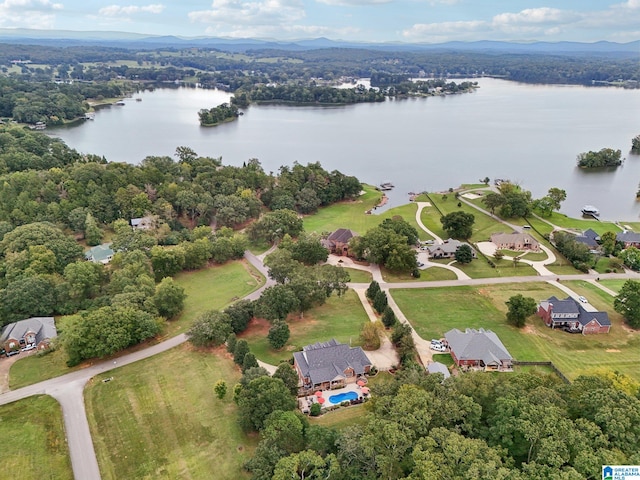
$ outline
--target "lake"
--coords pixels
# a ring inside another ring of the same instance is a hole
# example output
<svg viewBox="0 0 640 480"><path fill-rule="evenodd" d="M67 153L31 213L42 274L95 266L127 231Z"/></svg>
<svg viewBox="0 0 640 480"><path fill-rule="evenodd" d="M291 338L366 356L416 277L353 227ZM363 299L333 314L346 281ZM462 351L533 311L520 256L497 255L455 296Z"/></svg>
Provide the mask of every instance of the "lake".
<svg viewBox="0 0 640 480"><path fill-rule="evenodd" d="M389 195L389 206L407 203L409 191L440 191L486 177L510 179L532 192L534 199L543 196L550 187L564 188L568 195L561 211L572 216L579 216L582 205L592 204L600 208L602 219L635 221L640 215L640 204L634 197L640 181L640 156L629 155L631 139L640 133L640 91L603 87L529 85L482 77L475 93L437 97L391 100L381 103L332 107L250 106L237 121L210 128L199 127L197 112L229 100L230 94L221 91L184 88L157 89L136 94L143 100L125 99L125 106L113 106L98 110L94 121L47 131L60 137L70 146L82 152L103 155L110 161L138 163L147 155L173 155L177 146L189 146L202 156L222 157L225 164L240 165L249 158L258 158L266 171L277 171L278 166L319 161L328 170L337 169L372 184L391 181L396 187ZM578 153L605 148L621 149L626 159L622 167L609 171L585 171L575 167Z"/></svg>

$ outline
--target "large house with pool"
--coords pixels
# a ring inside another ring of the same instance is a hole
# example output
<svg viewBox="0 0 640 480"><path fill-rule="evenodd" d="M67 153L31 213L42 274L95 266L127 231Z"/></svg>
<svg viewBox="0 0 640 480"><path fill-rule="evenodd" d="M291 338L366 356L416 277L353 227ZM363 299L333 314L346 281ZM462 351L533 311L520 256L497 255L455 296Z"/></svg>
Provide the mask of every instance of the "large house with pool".
<svg viewBox="0 0 640 480"><path fill-rule="evenodd" d="M327 342L320 342L303 347L303 351L294 353L294 365L299 378L299 385L303 391L323 390L343 387L348 384L356 382L358 378L369 373L372 365L369 359L361 347L351 347L333 339Z"/></svg>

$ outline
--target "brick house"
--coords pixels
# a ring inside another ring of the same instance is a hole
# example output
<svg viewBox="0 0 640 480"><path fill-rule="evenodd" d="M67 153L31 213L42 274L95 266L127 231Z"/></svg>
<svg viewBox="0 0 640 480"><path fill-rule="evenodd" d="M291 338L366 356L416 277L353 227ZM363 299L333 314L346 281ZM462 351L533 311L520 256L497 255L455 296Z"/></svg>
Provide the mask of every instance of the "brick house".
<svg viewBox="0 0 640 480"><path fill-rule="evenodd" d="M7 352L16 350L33 345L39 350L48 348L51 339L57 336L57 331L55 325L54 317L34 317L6 325L0 333L0 345Z"/></svg>
<svg viewBox="0 0 640 480"><path fill-rule="evenodd" d="M477 330L468 328L463 332L458 329L453 329L445 333L445 338L455 364L460 367L469 368L479 368L488 371L511 371L513 358L494 332L481 328Z"/></svg>
<svg viewBox="0 0 640 480"><path fill-rule="evenodd" d="M554 295L546 300L539 302L537 314L544 321L545 325L553 329L559 328L572 333L592 334L609 333L611 326L611 322L606 312L593 311L593 312L588 311L577 301L569 297L563 300L559 300Z"/></svg>
<svg viewBox="0 0 640 480"><path fill-rule="evenodd" d="M624 243L624 248L628 248L632 246L637 247L635 248L640 248L640 233L637 233L629 231L626 231L616 234L616 240Z"/></svg>
<svg viewBox="0 0 640 480"><path fill-rule="evenodd" d="M468 245L471 247L472 257L476 259L476 254L474 249L468 244L454 239L449 238L441 244L436 244L427 246L426 249L428 253L428 257L433 259L444 258L454 258L457 250L463 245Z"/></svg>
<svg viewBox="0 0 640 480"><path fill-rule="evenodd" d="M349 252L349 241L354 237L358 237L357 233L349 229L341 228L329 234L326 239L322 240L322 244L330 251L330 253L342 256L347 256Z"/></svg>
<svg viewBox="0 0 640 480"><path fill-rule="evenodd" d="M320 342L303 347L303 351L294 353L294 366L299 378L299 385L306 390L328 389L345 386L346 384L353 383L361 376L368 374L372 365L369 359L360 347L353 348L345 344L341 344L333 339L327 342Z"/></svg>

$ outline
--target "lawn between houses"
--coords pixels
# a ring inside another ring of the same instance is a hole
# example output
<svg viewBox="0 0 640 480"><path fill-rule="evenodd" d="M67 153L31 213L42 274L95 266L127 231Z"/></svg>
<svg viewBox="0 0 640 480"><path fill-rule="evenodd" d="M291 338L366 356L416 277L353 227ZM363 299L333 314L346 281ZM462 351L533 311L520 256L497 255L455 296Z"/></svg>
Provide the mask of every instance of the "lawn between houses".
<svg viewBox="0 0 640 480"><path fill-rule="evenodd" d="M531 317L523 329L518 329L507 324L505 315L507 310L505 303L512 295L521 294L539 301L553 295L564 299L567 294L546 283L536 283L489 285L478 287L459 287L424 289L392 289L391 294L418 333L423 338L440 338L451 328L485 328L495 332L516 360L531 361L551 361L570 379L604 366L628 375L640 381L640 372L636 366L640 353L640 332L631 331L623 322L621 317L598 296L593 295L593 305L608 312L612 322L610 334L590 335L570 334L560 330L551 330L536 316Z"/></svg>
<svg viewBox="0 0 640 480"><path fill-rule="evenodd" d="M220 351L195 351L187 344L156 356L96 377L85 388L85 402L93 440L103 480L127 478L136 479L214 478L223 480L228 479L248 478L241 465L253 455L258 438L242 433L237 420L237 408L233 401L233 386L240 380L240 370ZM212 386L221 379L227 383L228 391L224 400L217 399ZM108 384L101 381L106 377L114 377Z"/></svg>
<svg viewBox="0 0 640 480"><path fill-rule="evenodd" d="M43 395L30 397L10 404L0 406L0 437L4 439L0 451L0 457L5 476L27 480L40 480L45 478L58 480L73 479L73 474L64 429L62 413L60 406L52 397Z"/></svg>
<svg viewBox="0 0 640 480"><path fill-rule="evenodd" d="M314 308L304 313L302 319L297 313L289 316L288 323L291 333L290 339L282 350L272 350L267 339L267 334L270 324L265 320L252 320L248 329L238 336L248 341L251 351L259 360L276 365L291 358L294 352L301 350L303 346L317 342L327 341L333 338L344 344L360 345L359 335L362 327L369 319L357 295L353 290L349 289L341 298L334 295L328 298L326 304Z"/></svg>
<svg viewBox="0 0 640 480"><path fill-rule="evenodd" d="M159 341L185 332L197 316L206 310L223 308L258 288L264 283L264 278L245 260L240 260L210 267L190 272L182 272L175 277L176 283L183 287L187 296L184 309L179 318L173 321L169 322ZM18 361L10 369L10 388L15 389L61 375L74 370L67 367L65 350L61 348L42 357L31 355ZM59 327L59 334L64 335L64 317L56 321ZM148 341L141 345L148 345Z"/></svg>

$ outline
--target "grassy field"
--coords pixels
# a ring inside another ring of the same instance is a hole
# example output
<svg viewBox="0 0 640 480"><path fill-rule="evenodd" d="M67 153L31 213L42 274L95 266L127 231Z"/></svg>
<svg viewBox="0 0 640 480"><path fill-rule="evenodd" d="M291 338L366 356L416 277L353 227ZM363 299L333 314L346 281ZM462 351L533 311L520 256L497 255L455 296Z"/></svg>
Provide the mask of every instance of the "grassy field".
<svg viewBox="0 0 640 480"><path fill-rule="evenodd" d="M430 267L420 271L421 273L420 281L438 281L455 280L458 276L453 272L444 268L436 267Z"/></svg>
<svg viewBox="0 0 640 480"><path fill-rule="evenodd" d="M241 260L192 272L184 272L177 275L174 280L184 288L187 295L184 309L179 318L170 323L166 336L174 336L187 330L195 318L205 311L213 309L221 309L240 299L263 285L265 279L245 260Z"/></svg>
<svg viewBox="0 0 640 480"><path fill-rule="evenodd" d="M426 233L419 228L415 220L416 204L408 203L385 211L379 214L365 214L365 211L370 210L379 203L382 194L373 187L366 184L363 188L365 192L357 200L339 203L319 209L317 213L304 218L304 228L306 232L313 232L320 233L333 231L339 228L348 228L361 235L365 234L368 230L377 226L385 219L398 215L417 229L421 240L431 239Z"/></svg>
<svg viewBox="0 0 640 480"><path fill-rule="evenodd" d="M60 406L51 396L35 396L0 407L0 436L3 440L0 456L5 474L8 478L17 478L21 480L64 479L74 479L65 435L62 414Z"/></svg>
<svg viewBox="0 0 640 480"><path fill-rule="evenodd" d="M232 399L232 387L240 379L240 372L230 360L211 352L194 352L183 346L93 379L85 390L85 401L93 439L103 479L144 479L207 478L226 479L249 478L240 467L251 456L258 437L244 435L237 423L237 409ZM223 400L218 400L213 391L213 386L220 378L227 382L228 394ZM100 381L106 375L114 379L106 384Z"/></svg>
<svg viewBox="0 0 640 480"><path fill-rule="evenodd" d="M369 320L363 307L357 295L353 290L349 290L343 297L339 298L335 296L330 297L324 305L315 308L305 313L303 319L296 315L289 318L288 322L291 334L288 344L280 351L273 350L269 345L267 338L269 323L265 321L252 321L247 331L239 336L249 342L251 350L259 360L276 365L282 361L289 359L294 351L301 350L305 345L334 338L340 342L355 345L359 345L359 336L362 325Z"/></svg>
<svg viewBox="0 0 640 480"><path fill-rule="evenodd" d="M392 290L392 295L418 333L424 338L438 338L452 328L482 328L494 330L515 359L551 361L570 379L599 367L606 367L622 372L640 381L640 371L637 367L640 350L640 332L632 332L624 325L620 316L611 309L605 293L591 292L586 285L584 291L595 307L608 311L612 322L611 333L604 335L572 335L559 330L552 330L545 326L540 319L534 316L529 319L525 328L517 329L507 324L505 318L506 308L505 301L517 293L531 297L538 301L553 295L563 299L567 295L548 284L538 282L525 284L491 285L480 287L463 287L416 290ZM577 293L583 291L576 286Z"/></svg>
<svg viewBox="0 0 640 480"><path fill-rule="evenodd" d="M370 283L372 280L372 276L370 272L345 267L345 270L348 271L352 283Z"/></svg>
<svg viewBox="0 0 640 480"><path fill-rule="evenodd" d="M311 425L315 425L333 428L337 430L340 430L349 426L358 425L363 425L366 421L366 415L367 413L366 404L362 404L340 408L324 414L318 417L309 417L309 422Z"/></svg>
<svg viewBox="0 0 640 480"><path fill-rule="evenodd" d="M221 309L258 288L264 283L264 279L246 260L241 260L192 272L183 272L175 277L176 282L184 288L187 295L183 312L179 318L169 323L162 336L156 340L162 340L185 332L200 313L210 309ZM66 366L67 355L62 348L45 356L41 357L34 355L21 359L12 366L10 372L10 388L15 389L67 373L73 370ZM63 333L62 327L59 333Z"/></svg>
<svg viewBox="0 0 640 480"><path fill-rule="evenodd" d="M618 280L614 279L607 279L605 280L601 280L600 283L601 283L605 286L617 292L619 292L622 287L627 280L622 279Z"/></svg>

